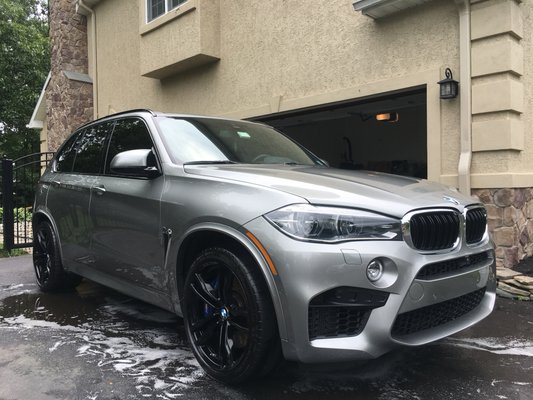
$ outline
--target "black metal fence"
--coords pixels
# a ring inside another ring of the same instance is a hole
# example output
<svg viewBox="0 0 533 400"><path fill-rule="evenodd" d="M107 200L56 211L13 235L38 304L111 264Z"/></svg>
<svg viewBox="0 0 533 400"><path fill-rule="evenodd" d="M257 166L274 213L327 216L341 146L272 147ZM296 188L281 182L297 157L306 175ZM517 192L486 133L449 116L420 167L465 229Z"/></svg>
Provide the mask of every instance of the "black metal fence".
<svg viewBox="0 0 533 400"><path fill-rule="evenodd" d="M10 251L17 248L31 247L33 245L32 240L32 210L36 187L40 176L53 156L54 152L47 152L43 153L35 153L19 158L15 160L3 159L1 163L2 171L2 194L1 198L2 212L3 241L4 249Z"/></svg>

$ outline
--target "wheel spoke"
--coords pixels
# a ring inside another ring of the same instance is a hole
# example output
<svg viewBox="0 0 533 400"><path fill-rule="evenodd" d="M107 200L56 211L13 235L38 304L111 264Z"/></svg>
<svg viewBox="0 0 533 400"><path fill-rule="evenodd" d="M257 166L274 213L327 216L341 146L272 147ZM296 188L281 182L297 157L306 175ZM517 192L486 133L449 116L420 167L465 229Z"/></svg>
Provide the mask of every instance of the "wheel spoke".
<svg viewBox="0 0 533 400"><path fill-rule="evenodd" d="M45 236L42 231L38 231L36 235L37 242L40 251L46 254L47 252L46 244L46 240Z"/></svg>
<svg viewBox="0 0 533 400"><path fill-rule="evenodd" d="M215 322L216 321L216 317L215 315L211 315L192 323L191 327L194 332L196 332L202 330L207 327L209 330L209 325Z"/></svg>
<svg viewBox="0 0 533 400"><path fill-rule="evenodd" d="M203 346L207 344L209 342L216 338L216 329L218 325L217 323L212 323L214 324L208 324L207 328L202 334L196 335L195 335L194 339L194 343L198 346Z"/></svg>
<svg viewBox="0 0 533 400"><path fill-rule="evenodd" d="M221 358L224 367L231 367L233 363L232 347L229 340L228 331L229 324L228 321L224 321L221 325L219 336L219 354Z"/></svg>
<svg viewBox="0 0 533 400"><path fill-rule="evenodd" d="M194 282L190 284L191 289L204 303L213 308L218 308L219 300L215 298L209 289L207 284L199 274L195 274L196 284Z"/></svg>

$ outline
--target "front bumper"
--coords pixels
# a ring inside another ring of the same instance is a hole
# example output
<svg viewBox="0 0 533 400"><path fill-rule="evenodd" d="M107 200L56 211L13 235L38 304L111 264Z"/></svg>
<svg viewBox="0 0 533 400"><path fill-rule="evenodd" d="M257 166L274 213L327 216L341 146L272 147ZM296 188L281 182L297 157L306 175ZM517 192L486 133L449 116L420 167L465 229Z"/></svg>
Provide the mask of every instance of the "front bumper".
<svg viewBox="0 0 533 400"><path fill-rule="evenodd" d="M488 239L475 246L461 246L446 254L421 254L411 248L404 241L354 241L335 244L313 243L295 240L281 233L263 218L258 218L245 225L245 229L253 233L265 247L277 268L278 276L274 277L281 304L283 318L288 331L286 337L282 337L283 352L287 359L305 362L335 362L378 357L398 345L420 345L437 340L469 327L489 315L494 306L496 284L495 263L492 245ZM364 327L357 335L319 338L309 338L309 308L311 300L320 294L339 287L348 287L388 293L385 305L373 309L364 321ZM465 264L461 268L423 278L417 275L424 266L447 261L452 263ZM385 277L373 284L366 277L367 264L377 258L386 262ZM425 319L430 313L445 314L445 317ZM486 253L486 257L479 259L472 257L473 262L469 264L470 256Z"/></svg>

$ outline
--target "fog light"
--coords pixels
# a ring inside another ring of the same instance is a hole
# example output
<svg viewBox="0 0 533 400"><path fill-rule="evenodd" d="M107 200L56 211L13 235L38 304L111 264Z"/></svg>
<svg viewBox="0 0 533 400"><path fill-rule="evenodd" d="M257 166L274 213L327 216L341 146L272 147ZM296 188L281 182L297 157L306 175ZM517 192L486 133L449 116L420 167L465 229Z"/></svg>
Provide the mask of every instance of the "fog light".
<svg viewBox="0 0 533 400"><path fill-rule="evenodd" d="M367 278L372 282L376 282L378 280L382 277L384 268L382 262L376 259L370 262L367 267L366 274L367 274Z"/></svg>

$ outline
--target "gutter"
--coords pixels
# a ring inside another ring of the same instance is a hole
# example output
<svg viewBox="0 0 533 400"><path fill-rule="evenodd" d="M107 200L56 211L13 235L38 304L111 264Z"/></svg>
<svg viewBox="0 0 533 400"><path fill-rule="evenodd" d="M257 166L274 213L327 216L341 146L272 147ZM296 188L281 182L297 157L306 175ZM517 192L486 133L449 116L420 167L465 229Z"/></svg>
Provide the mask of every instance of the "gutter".
<svg viewBox="0 0 533 400"><path fill-rule="evenodd" d="M76 5L76 13L87 16L90 15L92 28L91 26L92 54L92 65L93 69L92 73L93 87L93 115L94 119L98 119L98 84L97 51L97 45L96 22L96 16L92 8L86 5L83 0L77 0Z"/></svg>
<svg viewBox="0 0 533 400"><path fill-rule="evenodd" d="M471 195L471 173L472 151L472 96L471 92L472 88L471 79L471 23L470 0L455 0L459 10L459 30L460 52L460 80L461 84L460 97L460 155L458 167L458 177L459 191L466 195Z"/></svg>

